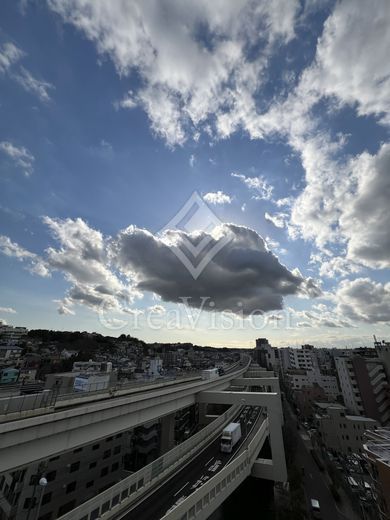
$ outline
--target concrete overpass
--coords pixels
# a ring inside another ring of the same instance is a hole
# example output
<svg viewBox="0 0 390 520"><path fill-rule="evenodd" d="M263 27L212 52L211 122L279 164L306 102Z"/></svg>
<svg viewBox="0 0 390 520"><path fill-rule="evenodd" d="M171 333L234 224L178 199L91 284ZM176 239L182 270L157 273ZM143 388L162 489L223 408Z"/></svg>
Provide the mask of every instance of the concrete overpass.
<svg viewBox="0 0 390 520"><path fill-rule="evenodd" d="M174 415L176 411L196 403L196 395L200 392L210 390L222 390L229 387L232 380L243 375L251 362L248 359L245 365L239 365L226 375L210 380L204 380L200 378L193 378L189 381L171 381L137 389L123 390L114 394L106 392L102 394L72 398L58 402L49 411L43 408L40 415L38 410L26 410L18 420L6 420L11 416L5 415L0 425L0 473L12 470L69 451L98 440L133 428L158 418L164 418L162 425L165 451L173 447Z"/></svg>
<svg viewBox="0 0 390 520"><path fill-rule="evenodd" d="M230 409L192 437L150 464L63 516L58 520L94 520L99 518L117 520L156 520L160 518L167 520L205 519L249 476L279 481L287 480L281 425L282 419L280 397L278 379L261 370L256 375L266 374L266 377L254 377L254 372L248 371L249 377L235 378L232 382L245 388L269 388L270 392L207 390L197 393L196 399L200 404L213 403L223 403L232 404ZM257 417L255 423L235 453L215 470L210 460L204 465L204 461L210 457L220 460L224 457L219 452L219 440L223 426L236 419L241 412L248 409L256 411ZM259 459L259 453L265 441L269 437L273 459ZM208 466L209 473L204 476L204 466ZM195 485L190 485L195 479Z"/></svg>
<svg viewBox="0 0 390 520"><path fill-rule="evenodd" d="M219 437L224 426L233 420L242 409L261 409L265 415L258 413L255 428L232 458L209 478L198 487L180 502L165 510L164 519L173 520L184 518L207 518L234 489L249 475L257 477L283 481L287 479L281 430L282 419L278 379L261 369L250 369L249 362L244 366L239 366L230 373L215 380L205 381L197 379L189 381L172 382L123 395L93 399L88 402L71 403L60 409L41 415L5 422L0 425L0 472L9 471L115 434L159 417L164 417L162 435L170 445L174 413L179 409L198 402L202 409L211 403L222 403L232 405L228 410L186 441L167 452L160 458L63 516L60 520L131 519L133 509L153 499L153 495L165 484L180 478L180 471L185 471L189 461L193 469L196 460L209 450L218 453ZM268 460L258 459L258 453L269 436L273 459Z"/></svg>

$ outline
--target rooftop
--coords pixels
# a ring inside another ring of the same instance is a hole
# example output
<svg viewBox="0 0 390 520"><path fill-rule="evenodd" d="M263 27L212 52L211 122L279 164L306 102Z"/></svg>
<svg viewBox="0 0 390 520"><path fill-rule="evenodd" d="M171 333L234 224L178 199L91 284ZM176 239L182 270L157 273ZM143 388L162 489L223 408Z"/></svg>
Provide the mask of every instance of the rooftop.
<svg viewBox="0 0 390 520"><path fill-rule="evenodd" d="M363 446L367 453L372 455L379 460L388 465L390 465L390 428L379 428L379 429L372 431L366 433L367 442Z"/></svg>
<svg viewBox="0 0 390 520"><path fill-rule="evenodd" d="M325 410L329 408L344 410L346 409L346 407L338 403L332 402L314 402L315 406L321 409Z"/></svg>
<svg viewBox="0 0 390 520"><path fill-rule="evenodd" d="M377 422L374 419L363 416L349 415L345 415L346 419L355 421L370 422Z"/></svg>

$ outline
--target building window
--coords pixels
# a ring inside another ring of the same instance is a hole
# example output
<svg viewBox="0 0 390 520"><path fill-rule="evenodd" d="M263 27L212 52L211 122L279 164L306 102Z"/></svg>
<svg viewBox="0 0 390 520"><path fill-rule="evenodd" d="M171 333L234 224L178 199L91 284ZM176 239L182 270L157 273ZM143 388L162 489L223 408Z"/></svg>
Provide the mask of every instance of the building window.
<svg viewBox="0 0 390 520"><path fill-rule="evenodd" d="M106 442L109 442L113 440L113 436L109 436L111 437L106 438Z"/></svg>
<svg viewBox="0 0 390 520"><path fill-rule="evenodd" d="M81 446L80 448L75 448L77 449L73 450L73 453L77 453L82 451L83 449Z"/></svg>
<svg viewBox="0 0 390 520"><path fill-rule="evenodd" d="M49 512L43 515L38 517L38 520L51 520L52 518L52 512Z"/></svg>
<svg viewBox="0 0 390 520"><path fill-rule="evenodd" d="M123 434L122 433L118 433L115 437L116 439L121 438Z"/></svg>
<svg viewBox="0 0 390 520"><path fill-rule="evenodd" d="M53 481L55 479L56 475L56 471L54 470L46 474L46 480L49 482Z"/></svg>
<svg viewBox="0 0 390 520"><path fill-rule="evenodd" d="M30 478L29 484L30 486L35 485L37 485L38 481L38 475L32 475Z"/></svg>
<svg viewBox="0 0 390 520"><path fill-rule="evenodd" d="M89 469L92 469L96 467L97 465L97 461L95 461L89 464Z"/></svg>
<svg viewBox="0 0 390 520"><path fill-rule="evenodd" d="M117 462L113 464L111 470L113 472L118 470L119 468L119 463Z"/></svg>
<svg viewBox="0 0 390 520"><path fill-rule="evenodd" d="M102 477L107 475L108 473L108 467L103 467L105 468L102 468L100 475Z"/></svg>
<svg viewBox="0 0 390 520"><path fill-rule="evenodd" d="M94 481L92 480L86 483L86 488L92 487L94 483Z"/></svg>
<svg viewBox="0 0 390 520"><path fill-rule="evenodd" d="M74 482L69 483L66 488L66 492L67 494L73 492L76 488L76 481L72 481Z"/></svg>
<svg viewBox="0 0 390 520"><path fill-rule="evenodd" d="M96 444L92 446L92 450L96 450L99 449L100 445L101 444Z"/></svg>
<svg viewBox="0 0 390 520"><path fill-rule="evenodd" d="M111 454L111 450L106 450L103 455L103 459L105 459L109 458Z"/></svg>
<svg viewBox="0 0 390 520"><path fill-rule="evenodd" d="M74 472L78 470L80 467L80 461L78 461L76 462L71 464L70 468L70 472Z"/></svg>
<svg viewBox="0 0 390 520"><path fill-rule="evenodd" d="M57 516L59 517L72 510L73 509L74 509L76 501L74 500L71 501L63 505L58 509L58 513Z"/></svg>
<svg viewBox="0 0 390 520"><path fill-rule="evenodd" d="M49 503L51 501L52 493L53 492L48 492L43 495L41 503L43 505Z"/></svg>
<svg viewBox="0 0 390 520"><path fill-rule="evenodd" d="M24 504L24 509L29 509L30 507L34 507L34 506L36 502L36 497L29 497L25 499Z"/></svg>
<svg viewBox="0 0 390 520"><path fill-rule="evenodd" d="M116 446L113 451L114 456L115 455L120 453L121 451L121 446Z"/></svg>

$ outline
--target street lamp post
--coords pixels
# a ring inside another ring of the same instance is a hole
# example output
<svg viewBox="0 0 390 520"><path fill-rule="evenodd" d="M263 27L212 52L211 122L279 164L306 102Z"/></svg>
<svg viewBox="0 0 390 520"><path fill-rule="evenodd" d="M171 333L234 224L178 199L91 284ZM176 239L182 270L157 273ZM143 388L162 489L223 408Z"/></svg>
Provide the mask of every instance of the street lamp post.
<svg viewBox="0 0 390 520"><path fill-rule="evenodd" d="M37 509L36 520L38 520L39 515L41 506L42 499L44 492L44 490L48 483L47 479L45 477L41 477L39 481L39 485L41 489L39 496L39 499Z"/></svg>

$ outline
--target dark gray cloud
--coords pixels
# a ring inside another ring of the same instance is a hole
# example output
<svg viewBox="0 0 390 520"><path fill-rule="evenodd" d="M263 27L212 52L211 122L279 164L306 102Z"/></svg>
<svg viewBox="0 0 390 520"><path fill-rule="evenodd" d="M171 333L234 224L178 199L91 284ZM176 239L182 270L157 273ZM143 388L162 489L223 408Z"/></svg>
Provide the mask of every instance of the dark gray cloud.
<svg viewBox="0 0 390 520"><path fill-rule="evenodd" d="M173 251L170 244L190 255L186 244L188 240L195 241L194 237L181 231L171 231L159 238L144 230L132 226L121 232L112 244L112 257L118 268L131 278L135 277L138 289L157 293L164 301L179 302L188 297L188 304L194 307L201 307L207 297L205 308L211 310L208 305L211 300L214 304L212 309L220 311L228 309L235 312L247 315L257 310L263 312L282 308L284 296L301 294L318 295L320 291L311 280L306 280L298 273L293 273L280 263L276 256L266 248L264 240L254 231L245 227L229 224L224 224L215 229L212 235L202 232L196 234L196 244L211 236L209 245L196 261L199 262L222 239L229 238L228 242L206 266L196 281L182 262Z"/></svg>

